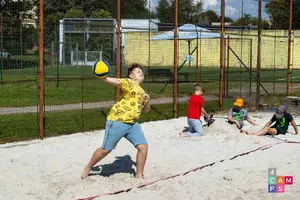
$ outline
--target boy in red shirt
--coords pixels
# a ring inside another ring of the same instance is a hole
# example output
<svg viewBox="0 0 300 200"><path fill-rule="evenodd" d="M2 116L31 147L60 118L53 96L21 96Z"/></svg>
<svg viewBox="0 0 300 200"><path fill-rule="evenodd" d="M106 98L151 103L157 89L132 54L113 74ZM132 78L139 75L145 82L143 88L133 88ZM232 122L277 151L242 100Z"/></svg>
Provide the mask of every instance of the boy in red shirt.
<svg viewBox="0 0 300 200"><path fill-rule="evenodd" d="M204 100L202 96L203 92L204 92L202 88L197 84L196 84L194 88L194 95L193 95L189 98L188 105L188 115L187 120L189 127L189 131L187 132L183 132L179 133L180 138L181 137L198 136L202 136L203 134L202 122L200 119L201 115L205 116L207 120L209 117L207 113L204 108Z"/></svg>

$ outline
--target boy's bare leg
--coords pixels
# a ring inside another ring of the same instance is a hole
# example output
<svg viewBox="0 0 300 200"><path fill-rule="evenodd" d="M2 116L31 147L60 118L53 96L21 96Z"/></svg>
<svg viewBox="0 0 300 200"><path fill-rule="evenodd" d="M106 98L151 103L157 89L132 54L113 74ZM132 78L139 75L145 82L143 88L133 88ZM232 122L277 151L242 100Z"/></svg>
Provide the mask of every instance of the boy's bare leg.
<svg viewBox="0 0 300 200"><path fill-rule="evenodd" d="M277 133L277 130L275 128L271 128L265 127L267 128L264 128L258 132L254 133L250 133L246 131L241 131L241 133L245 133L249 135L260 136L266 135L268 133L274 135L278 134Z"/></svg>
<svg viewBox="0 0 300 200"><path fill-rule="evenodd" d="M272 135L276 135L277 134L277 130L274 128L265 128L260 131L254 134L256 136L262 136L267 134L268 133Z"/></svg>
<svg viewBox="0 0 300 200"><path fill-rule="evenodd" d="M143 178L143 173L146 160L147 156L148 145L146 144L141 144L136 146L137 150L138 150L136 158L136 167L137 169L136 176L134 177L139 178Z"/></svg>
<svg viewBox="0 0 300 200"><path fill-rule="evenodd" d="M82 173L81 178L84 179L88 177L89 173L93 166L101 160L111 152L111 150L105 150L101 148L98 148L94 153L88 164L84 169Z"/></svg>

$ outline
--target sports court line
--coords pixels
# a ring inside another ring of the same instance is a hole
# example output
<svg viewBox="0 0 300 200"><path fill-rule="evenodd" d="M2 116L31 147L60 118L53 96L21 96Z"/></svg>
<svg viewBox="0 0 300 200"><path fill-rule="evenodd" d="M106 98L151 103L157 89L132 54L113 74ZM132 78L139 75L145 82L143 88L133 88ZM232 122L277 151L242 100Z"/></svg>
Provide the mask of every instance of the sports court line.
<svg viewBox="0 0 300 200"><path fill-rule="evenodd" d="M208 167L212 166L217 163L220 163L226 160L226 159L222 159L222 160L214 162L192 169L188 171L170 176L169 177L161 178L151 182L145 183L135 188L141 188L142 188L153 184L161 181L171 179L180 176L184 176L192 172L194 172L202 169ZM265 145L262 146L252 150L242 153L239 154L228 159L227 160L232 160L241 156L244 156L257 151L260 150L265 150L279 144L287 143L296 144L300 144L300 142L294 141L278 141L278 142ZM77 200L92 200L101 196L109 195L113 195L131 191L133 189L134 189L133 187L127 189L115 191L116 192L111 192L93 196L88 197L84 198L76 199Z"/></svg>

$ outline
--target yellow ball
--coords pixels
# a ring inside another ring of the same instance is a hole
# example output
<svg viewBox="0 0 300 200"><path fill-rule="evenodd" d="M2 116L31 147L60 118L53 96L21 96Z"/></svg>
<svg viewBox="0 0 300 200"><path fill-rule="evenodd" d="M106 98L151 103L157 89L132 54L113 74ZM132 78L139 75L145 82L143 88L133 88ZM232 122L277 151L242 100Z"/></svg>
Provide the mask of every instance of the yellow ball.
<svg viewBox="0 0 300 200"><path fill-rule="evenodd" d="M94 64L93 68L93 72L94 74L95 75L100 78L103 78L107 77L108 73L109 75L110 69L110 65L105 61L98 61Z"/></svg>

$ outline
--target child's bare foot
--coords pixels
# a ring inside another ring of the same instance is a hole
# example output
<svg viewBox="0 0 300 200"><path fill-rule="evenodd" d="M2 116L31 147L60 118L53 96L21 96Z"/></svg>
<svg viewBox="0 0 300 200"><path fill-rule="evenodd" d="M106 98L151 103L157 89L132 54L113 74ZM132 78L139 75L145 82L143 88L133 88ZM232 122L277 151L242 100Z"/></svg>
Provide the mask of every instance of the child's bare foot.
<svg viewBox="0 0 300 200"><path fill-rule="evenodd" d="M135 177L137 179L144 179L144 175L140 175L136 174Z"/></svg>
<svg viewBox="0 0 300 200"><path fill-rule="evenodd" d="M186 137L188 135L186 133L182 132L181 131L178 135L178 137Z"/></svg>
<svg viewBox="0 0 300 200"><path fill-rule="evenodd" d="M87 178L89 175L89 173L91 169L91 167L87 166L86 166L83 171L81 176L81 180L82 178L83 180Z"/></svg>

